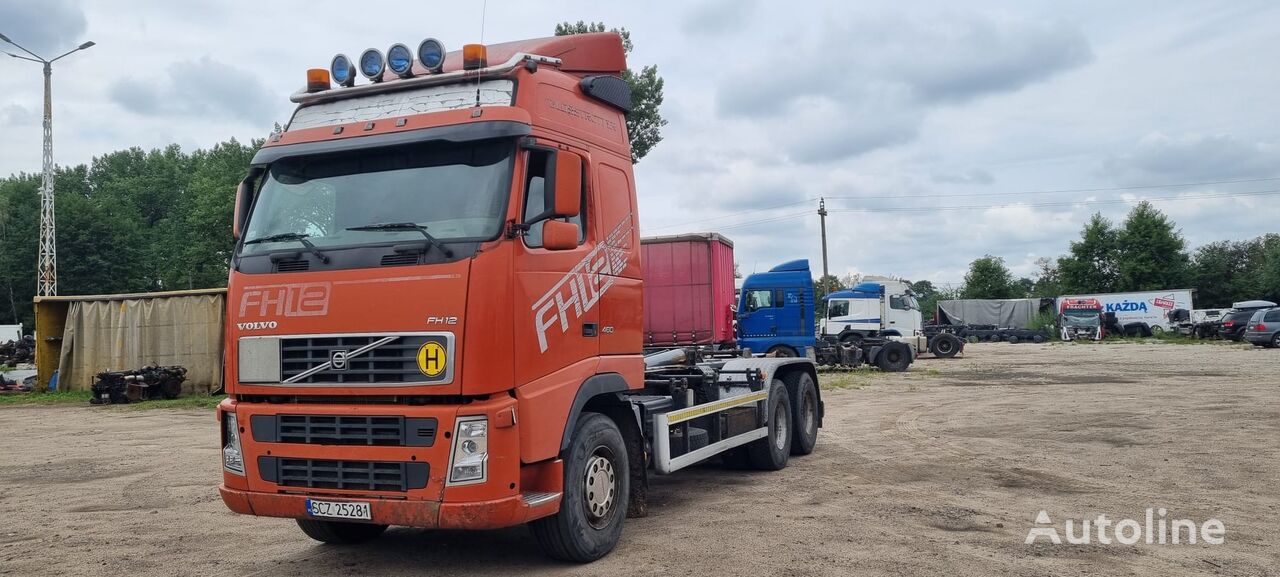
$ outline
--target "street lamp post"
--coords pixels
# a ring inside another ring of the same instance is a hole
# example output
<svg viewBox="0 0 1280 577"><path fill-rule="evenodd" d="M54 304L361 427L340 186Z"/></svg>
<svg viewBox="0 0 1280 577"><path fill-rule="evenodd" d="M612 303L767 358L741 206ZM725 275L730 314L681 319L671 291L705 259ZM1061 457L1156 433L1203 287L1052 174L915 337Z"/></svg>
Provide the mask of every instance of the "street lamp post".
<svg viewBox="0 0 1280 577"><path fill-rule="evenodd" d="M52 296L57 294L56 262L56 238L53 172L51 79L52 63L75 52L92 47L95 43L91 41L83 43L76 48L52 59L44 59L0 33L0 41L10 44L25 52L29 57L9 52L4 52L14 58L43 64L44 84L43 136L43 160L41 190L41 214L37 272L38 279L37 294L41 296Z"/></svg>

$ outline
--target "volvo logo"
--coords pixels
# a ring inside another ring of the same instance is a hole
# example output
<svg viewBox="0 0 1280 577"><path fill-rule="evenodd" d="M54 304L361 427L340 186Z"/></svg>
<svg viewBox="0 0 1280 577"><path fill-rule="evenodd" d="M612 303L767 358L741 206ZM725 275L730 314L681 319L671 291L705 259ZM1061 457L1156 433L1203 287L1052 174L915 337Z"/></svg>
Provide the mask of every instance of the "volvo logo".
<svg viewBox="0 0 1280 577"><path fill-rule="evenodd" d="M336 371L344 371L349 368L349 364L348 360L349 356L349 351L345 350L337 350L331 351L330 358L330 369Z"/></svg>

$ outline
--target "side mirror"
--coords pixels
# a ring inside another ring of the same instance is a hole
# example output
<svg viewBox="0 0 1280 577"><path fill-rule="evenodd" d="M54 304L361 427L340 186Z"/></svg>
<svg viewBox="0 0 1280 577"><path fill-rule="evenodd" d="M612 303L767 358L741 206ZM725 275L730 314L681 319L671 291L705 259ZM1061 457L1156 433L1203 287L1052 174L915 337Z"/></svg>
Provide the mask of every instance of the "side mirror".
<svg viewBox="0 0 1280 577"><path fill-rule="evenodd" d="M577 224L558 220L546 220L542 225L542 248L553 251L570 250L578 247L580 230Z"/></svg>
<svg viewBox="0 0 1280 577"><path fill-rule="evenodd" d="M544 206L551 207L551 212L554 217L567 218L576 216L581 212L582 189L582 157L575 153L561 150L555 155L554 168L554 186L549 191L552 195Z"/></svg>
<svg viewBox="0 0 1280 577"><path fill-rule="evenodd" d="M232 234L234 240L239 240L247 215L250 196L249 189L249 179L247 178L236 186Z"/></svg>

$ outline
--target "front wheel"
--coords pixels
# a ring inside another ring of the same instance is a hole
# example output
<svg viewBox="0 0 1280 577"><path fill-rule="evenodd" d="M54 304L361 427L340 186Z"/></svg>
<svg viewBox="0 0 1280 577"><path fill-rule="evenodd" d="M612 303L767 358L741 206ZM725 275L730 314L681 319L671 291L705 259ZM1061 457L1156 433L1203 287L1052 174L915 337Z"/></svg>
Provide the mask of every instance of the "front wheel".
<svg viewBox="0 0 1280 577"><path fill-rule="evenodd" d="M796 351L790 347L785 345L778 345L769 349L766 356L778 358L792 358L798 356Z"/></svg>
<svg viewBox="0 0 1280 577"><path fill-rule="evenodd" d="M597 560L610 552L619 541L626 512L629 505L629 463L623 437L616 424L606 416L596 413L583 413L575 429L564 465L564 488L560 511L556 514L530 523L531 530L542 548L549 556L561 560L583 563Z"/></svg>
<svg viewBox="0 0 1280 577"><path fill-rule="evenodd" d="M346 545L367 542L379 536L387 529L388 525L349 522L327 521L308 519L297 519L297 523L302 531L311 538L328 544Z"/></svg>

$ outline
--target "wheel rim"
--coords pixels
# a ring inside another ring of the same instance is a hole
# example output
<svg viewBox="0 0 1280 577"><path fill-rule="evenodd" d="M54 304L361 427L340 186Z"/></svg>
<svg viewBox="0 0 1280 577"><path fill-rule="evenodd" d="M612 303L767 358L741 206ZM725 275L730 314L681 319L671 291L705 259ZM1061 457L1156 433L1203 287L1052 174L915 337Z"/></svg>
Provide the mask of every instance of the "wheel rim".
<svg viewBox="0 0 1280 577"><path fill-rule="evenodd" d="M802 422L804 430L807 434L816 429L816 415L814 395L811 391L807 391L801 400L802 418Z"/></svg>
<svg viewBox="0 0 1280 577"><path fill-rule="evenodd" d="M1280 348L1280 333L1276 333L1273 337L1272 341L1273 345L1279 348Z"/></svg>
<svg viewBox="0 0 1280 577"><path fill-rule="evenodd" d="M938 349L939 353L943 354L947 354L951 352L953 348L951 341L947 340L941 340L938 344Z"/></svg>
<svg viewBox="0 0 1280 577"><path fill-rule="evenodd" d="M775 411L774 420L774 445L780 451L786 449L786 445L787 435L789 431L788 426L788 417L786 408L783 404L779 403Z"/></svg>
<svg viewBox="0 0 1280 577"><path fill-rule="evenodd" d="M587 461L584 473L583 493L585 509L589 523L595 528L599 529L606 525L611 518L616 501L617 481L614 467L611 460L612 452L605 447L599 447Z"/></svg>

